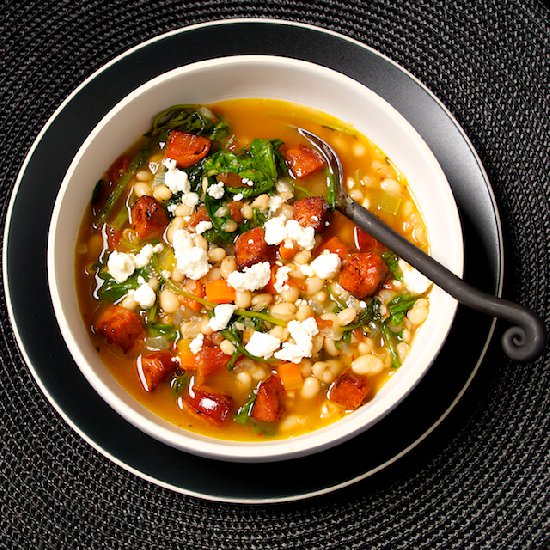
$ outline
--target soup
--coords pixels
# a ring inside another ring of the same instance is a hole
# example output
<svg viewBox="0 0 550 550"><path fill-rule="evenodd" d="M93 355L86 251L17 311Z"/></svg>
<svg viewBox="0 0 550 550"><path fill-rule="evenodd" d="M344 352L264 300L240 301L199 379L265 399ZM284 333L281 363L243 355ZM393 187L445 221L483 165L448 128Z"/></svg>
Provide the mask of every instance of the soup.
<svg viewBox="0 0 550 550"><path fill-rule="evenodd" d="M426 229L404 176L378 147L345 123L307 107L271 99L237 99L204 106L176 104L155 116L149 132L112 164L97 183L81 225L76 252L76 281L82 316L99 355L125 389L150 410L181 428L217 438L244 441L291 437L320 428L367 404L405 359L418 329L428 315L430 282L384 246L333 209L334 181L322 157L304 141L295 128L304 127L330 143L340 158L349 195L425 251L429 250Z"/></svg>

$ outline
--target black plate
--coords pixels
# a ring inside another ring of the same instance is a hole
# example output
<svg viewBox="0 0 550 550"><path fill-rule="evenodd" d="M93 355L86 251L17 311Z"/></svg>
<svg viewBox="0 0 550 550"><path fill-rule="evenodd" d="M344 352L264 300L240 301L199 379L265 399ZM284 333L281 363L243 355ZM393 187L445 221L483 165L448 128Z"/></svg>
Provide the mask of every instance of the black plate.
<svg viewBox="0 0 550 550"><path fill-rule="evenodd" d="M440 103L412 76L376 52L346 38L318 29L283 22L240 20L193 27L165 35L117 59L88 80L58 110L30 152L14 193L4 243L4 276L14 328L26 360L42 390L67 422L88 442L118 464L151 481L185 493L212 499L238 502L284 501L324 493L366 477L394 461L424 438L427 432L445 417L467 387L484 354L494 326L491 319L460 307L445 345L426 376L400 406L365 433L331 450L309 457L269 465L231 464L196 457L176 450L143 434L108 407L89 385L70 356L58 328L49 297L46 270L47 233L56 194L74 154L99 120L122 98L144 82L164 72L195 61L237 54L272 54L306 60L333 68L364 84L391 103L423 136L441 165L452 188L460 212L465 242L465 280L490 293L500 293L502 244L498 216L490 187L478 158L462 130ZM463 346L463 337L467 332L469 345ZM325 468L332 463L346 466ZM323 475L310 475L323 470Z"/></svg>

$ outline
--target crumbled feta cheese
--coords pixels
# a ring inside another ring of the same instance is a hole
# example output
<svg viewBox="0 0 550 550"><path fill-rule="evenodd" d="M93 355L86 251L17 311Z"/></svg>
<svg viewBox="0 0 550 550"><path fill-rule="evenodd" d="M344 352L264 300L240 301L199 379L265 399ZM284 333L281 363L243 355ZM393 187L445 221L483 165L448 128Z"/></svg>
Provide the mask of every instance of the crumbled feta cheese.
<svg viewBox="0 0 550 550"><path fill-rule="evenodd" d="M197 193L191 192L187 192L182 195L181 200L181 204L185 206L188 206L193 208L198 204L199 200L199 196Z"/></svg>
<svg viewBox="0 0 550 550"><path fill-rule="evenodd" d="M265 239L266 243L272 245L279 244L287 238L286 225L287 218L283 216L276 216L266 221L264 225Z"/></svg>
<svg viewBox="0 0 550 550"><path fill-rule="evenodd" d="M237 306L230 304L223 304L217 305L214 309L214 316L209 321L208 325L212 330L216 331L220 331L225 329L231 318L234 312L237 308Z"/></svg>
<svg viewBox="0 0 550 550"><path fill-rule="evenodd" d="M268 207L270 212L275 212L282 206L283 202L283 200L281 196L277 195L271 195L269 199Z"/></svg>
<svg viewBox="0 0 550 550"><path fill-rule="evenodd" d="M367 307L367 303L365 301L361 300L360 302L359 300L359 306L361 309L365 309Z"/></svg>
<svg viewBox="0 0 550 550"><path fill-rule="evenodd" d="M221 199L223 196L225 192L224 186L223 182L219 182L213 184L208 187L207 194L216 199Z"/></svg>
<svg viewBox="0 0 550 550"><path fill-rule="evenodd" d="M233 201L240 201L244 198L242 193L240 193L233 196Z"/></svg>
<svg viewBox="0 0 550 550"><path fill-rule="evenodd" d="M161 274L164 279L170 279L171 277L171 272L168 270L163 270L162 269Z"/></svg>
<svg viewBox="0 0 550 550"><path fill-rule="evenodd" d="M275 358L282 360L289 361L298 364L303 358L312 356L312 337L318 334L318 330L317 323L314 317L310 317L301 322L293 320L288 323L287 328L294 342L288 342L283 343L281 350L275 353Z"/></svg>
<svg viewBox="0 0 550 550"><path fill-rule="evenodd" d="M177 170L175 161L172 163L162 162L168 168L165 174L164 183L170 190L174 194L179 192L188 193L190 189L190 185L187 173L184 171ZM174 160L172 159L165 159L165 161L170 160Z"/></svg>
<svg viewBox="0 0 550 550"><path fill-rule="evenodd" d="M200 332L189 344L189 349L191 353L195 354L199 353L203 345L204 341L204 335Z"/></svg>
<svg viewBox="0 0 550 550"><path fill-rule="evenodd" d="M314 272L312 268L309 264L298 264L298 266L300 270L306 277L310 277L314 276Z"/></svg>
<svg viewBox="0 0 550 550"><path fill-rule="evenodd" d="M241 272L235 271L230 274L227 279L228 284L236 290L241 292L246 290L253 291L262 288L268 284L271 275L271 271L269 262L260 262L246 268Z"/></svg>
<svg viewBox="0 0 550 550"><path fill-rule="evenodd" d="M175 214L175 211L179 205L175 203L172 203L167 206L167 210L173 215Z"/></svg>
<svg viewBox="0 0 550 550"><path fill-rule="evenodd" d="M160 252L164 249L164 245L160 244L155 245L147 244L142 247L138 254L134 255L134 263L135 267L139 268L144 267L150 262L153 255Z"/></svg>
<svg viewBox="0 0 550 550"><path fill-rule="evenodd" d="M140 278L141 283L138 287L134 292L133 298L141 307L146 309L151 308L154 304L156 300L156 295L154 291L149 284Z"/></svg>
<svg viewBox="0 0 550 550"><path fill-rule="evenodd" d="M409 291L416 294L421 294L427 291L432 282L402 259L399 259L398 264L403 274L403 282Z"/></svg>
<svg viewBox="0 0 550 550"><path fill-rule="evenodd" d="M293 239L297 243L299 247L309 250L313 249L315 245L315 232L313 227L309 226L305 227L301 226L297 220L288 220L286 224L286 229L288 238Z"/></svg>
<svg viewBox="0 0 550 550"><path fill-rule="evenodd" d="M276 183L276 190L278 194L288 194L292 195L292 187L289 182L288 182L284 180L278 180Z"/></svg>
<svg viewBox="0 0 550 550"><path fill-rule="evenodd" d="M256 331L254 331L251 336L249 341L246 345L245 348L247 352L257 357L261 357L268 360L281 345L281 340L278 338L269 334Z"/></svg>
<svg viewBox="0 0 550 550"><path fill-rule="evenodd" d="M197 280L207 274L210 268L207 257L206 251L201 247L196 245L196 239L200 237L183 229L179 229L174 232L172 245L176 259L177 267L186 277L193 280Z"/></svg>
<svg viewBox="0 0 550 550"><path fill-rule="evenodd" d="M313 249L315 245L315 233L313 227L302 227L297 220L287 220L285 216L279 215L270 219L264 224L265 240L269 245L277 245L286 239L290 239L296 242L298 246L307 250Z"/></svg>
<svg viewBox="0 0 550 550"><path fill-rule="evenodd" d="M171 171L176 170L177 166L177 161L174 159L170 158L166 157L168 158L163 159L162 164L168 171Z"/></svg>
<svg viewBox="0 0 550 550"><path fill-rule="evenodd" d="M135 269L134 259L133 255L127 254L123 252L113 251L110 255L108 260L107 267L108 271L118 284L124 282L134 273Z"/></svg>
<svg viewBox="0 0 550 550"><path fill-rule="evenodd" d="M242 182L250 187L252 187L254 184L255 183L251 180L247 178L242 178Z"/></svg>
<svg viewBox="0 0 550 550"><path fill-rule="evenodd" d="M286 284L288 280L288 276L291 270L289 267L284 266L279 268L276 272L275 279L274 287L276 292L280 293L290 287Z"/></svg>
<svg viewBox="0 0 550 550"><path fill-rule="evenodd" d="M201 234L210 229L213 227L212 223L209 221L200 221L195 227L195 231L197 234Z"/></svg>
<svg viewBox="0 0 550 550"><path fill-rule="evenodd" d="M325 251L309 264L310 265L315 275L321 279L329 279L335 276L339 271L341 264L340 257L336 254Z"/></svg>

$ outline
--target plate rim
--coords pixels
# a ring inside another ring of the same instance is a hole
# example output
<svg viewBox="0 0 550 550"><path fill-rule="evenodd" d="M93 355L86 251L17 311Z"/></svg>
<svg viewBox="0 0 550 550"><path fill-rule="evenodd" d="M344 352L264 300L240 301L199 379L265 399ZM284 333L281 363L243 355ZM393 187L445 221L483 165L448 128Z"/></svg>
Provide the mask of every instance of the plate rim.
<svg viewBox="0 0 550 550"><path fill-rule="evenodd" d="M12 220L13 208L27 167L43 137L55 120L76 95L99 75L132 54L166 38L203 28L224 25L258 23L282 27L286 25L298 27L345 40L383 59L411 79L436 103L458 131L466 144L485 182L495 218L499 255L496 296L501 297L504 284L504 252L502 224L495 196L486 171L474 147L461 125L437 96L413 74L392 59L374 48L355 39L324 27L277 18L241 18L221 19L188 25L157 35L126 50L107 62L97 69L77 86L58 106L42 127L28 151L19 171L9 201L3 235L2 258L2 274L6 300L6 307L14 335L23 358L35 381L48 401L69 427L94 449L114 463L138 477L156 485L175 492L209 501L256 505L298 501L323 495L348 487L373 475L396 462L425 440L447 417L459 402L476 375L485 356L495 331L496 319L491 322L486 339L476 363L462 388L438 419L416 439L389 459L364 473L342 482L313 491L279 497L259 498L234 498L202 493L162 481L131 466L109 452L78 427L51 395L38 375L25 349L14 314L8 280L8 270L7 245Z"/></svg>

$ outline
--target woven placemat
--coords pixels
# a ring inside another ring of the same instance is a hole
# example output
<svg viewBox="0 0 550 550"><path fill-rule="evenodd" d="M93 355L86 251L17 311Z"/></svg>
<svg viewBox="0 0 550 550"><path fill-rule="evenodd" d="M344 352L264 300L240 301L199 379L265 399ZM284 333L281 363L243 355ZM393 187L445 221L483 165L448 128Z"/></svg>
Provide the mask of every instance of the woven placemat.
<svg viewBox="0 0 550 550"><path fill-rule="evenodd" d="M92 449L63 422L39 390L19 352L6 314L5 297L2 291L0 365L0 547L5 548L324 548L544 548L548 546L548 402L549 354L527 366L510 363L494 342L475 381L451 416L423 444L391 468L351 488L314 500L278 506L253 507L217 504L179 495L133 476ZM360 40L400 63L429 87L453 113L474 144L489 175L501 213L506 247L506 296L533 308L549 324L550 192L548 69L550 24L543 3L517 1L449 2L440 1L306 2L287 0L276 2L243 1L215 2L142 1L33 1L4 3L0 20L0 111L1 213L4 226L9 197L25 155L44 123L63 99L92 72L123 51L161 33L194 23L229 17L275 17L320 25Z"/></svg>

